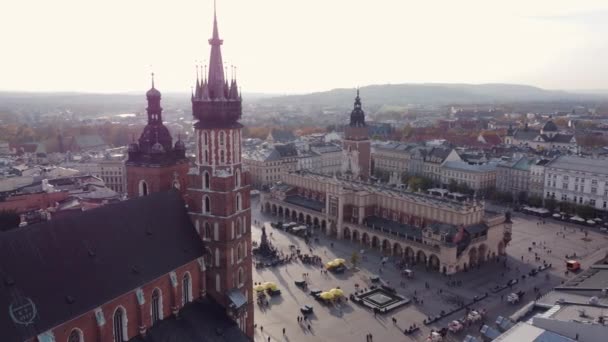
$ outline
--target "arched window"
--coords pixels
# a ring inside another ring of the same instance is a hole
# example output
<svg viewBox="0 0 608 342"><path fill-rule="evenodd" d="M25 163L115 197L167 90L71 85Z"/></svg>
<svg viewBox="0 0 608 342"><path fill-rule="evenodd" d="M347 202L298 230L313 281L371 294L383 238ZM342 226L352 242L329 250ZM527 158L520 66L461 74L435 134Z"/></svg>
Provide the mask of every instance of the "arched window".
<svg viewBox="0 0 608 342"><path fill-rule="evenodd" d="M205 189L209 189L210 187L210 175L206 170L204 173L203 179L204 177L204 187Z"/></svg>
<svg viewBox="0 0 608 342"><path fill-rule="evenodd" d="M208 145L209 141L208 140L208 134L209 133L205 132L203 134L204 145Z"/></svg>
<svg viewBox="0 0 608 342"><path fill-rule="evenodd" d="M188 303L192 300L191 291L191 281L190 274L186 272L184 275L182 282L182 305L184 305Z"/></svg>
<svg viewBox="0 0 608 342"><path fill-rule="evenodd" d="M200 235L200 224L198 220L196 220L195 223L195 228L196 232Z"/></svg>
<svg viewBox="0 0 608 342"><path fill-rule="evenodd" d="M216 292L221 292L221 283L220 274L216 274L215 284Z"/></svg>
<svg viewBox="0 0 608 342"><path fill-rule="evenodd" d="M240 217L239 216L236 220L236 231L238 236L239 236L243 233L242 230L242 222Z"/></svg>
<svg viewBox="0 0 608 342"><path fill-rule="evenodd" d="M215 266L218 267L220 266L220 252L218 248L216 248L215 253Z"/></svg>
<svg viewBox="0 0 608 342"><path fill-rule="evenodd" d="M242 200L241 195L242 194L238 193L236 195L236 210L238 211L242 210Z"/></svg>
<svg viewBox="0 0 608 342"><path fill-rule="evenodd" d="M81 330L76 328L72 330L68 338L68 342L83 342L83 334Z"/></svg>
<svg viewBox="0 0 608 342"><path fill-rule="evenodd" d="M127 320L127 315L125 309L122 307L118 307L115 311L113 318L113 332L114 342L123 342L128 339Z"/></svg>
<svg viewBox="0 0 608 342"><path fill-rule="evenodd" d="M210 200L208 196L204 196L203 207L203 213L210 213Z"/></svg>
<svg viewBox="0 0 608 342"><path fill-rule="evenodd" d="M162 320L162 295L161 290L157 288L153 290L151 302L151 311L152 325L156 324L158 321Z"/></svg>
<svg viewBox="0 0 608 342"><path fill-rule="evenodd" d="M212 238L212 230L210 224L207 222L205 222L204 227L204 239L209 240L213 239Z"/></svg>
<svg viewBox="0 0 608 342"><path fill-rule="evenodd" d="M207 150L205 150L204 153L204 162L207 163L209 162L209 154Z"/></svg>
<svg viewBox="0 0 608 342"><path fill-rule="evenodd" d="M220 152L220 162L221 164L225 163L225 152L226 151L222 150Z"/></svg>
<svg viewBox="0 0 608 342"><path fill-rule="evenodd" d="M236 176L235 178L236 182L236 186L237 188L241 186L241 173L240 169L237 169L236 172Z"/></svg>
<svg viewBox="0 0 608 342"><path fill-rule="evenodd" d="M242 267L239 267L238 272L238 285L239 287L243 285L244 283L244 272Z"/></svg>
<svg viewBox="0 0 608 342"><path fill-rule="evenodd" d="M147 196L149 193L148 185L144 180L140 180L139 185L139 196Z"/></svg>
<svg viewBox="0 0 608 342"><path fill-rule="evenodd" d="M222 131L220 131L219 136L219 145L222 146L225 144L225 133Z"/></svg>
<svg viewBox="0 0 608 342"><path fill-rule="evenodd" d="M243 248L241 243L240 242L237 246L237 260L240 262L242 260L243 256Z"/></svg>

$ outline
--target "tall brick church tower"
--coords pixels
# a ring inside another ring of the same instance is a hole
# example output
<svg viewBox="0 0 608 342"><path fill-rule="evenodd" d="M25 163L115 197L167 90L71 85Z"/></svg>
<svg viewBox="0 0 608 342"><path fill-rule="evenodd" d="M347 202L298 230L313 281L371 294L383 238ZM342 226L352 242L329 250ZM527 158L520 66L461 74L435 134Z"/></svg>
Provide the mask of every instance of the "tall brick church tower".
<svg viewBox="0 0 608 342"><path fill-rule="evenodd" d="M341 171L343 176L357 180L368 180L370 176L371 162L371 144L370 142L368 128L365 122L365 116L359 95L359 91L357 88L357 95L355 99L354 108L351 113L350 118L350 123L346 127L343 142L343 158Z"/></svg>
<svg viewBox="0 0 608 342"><path fill-rule="evenodd" d="M148 105L146 109L148 121L138 141L130 144L128 150L128 158L126 162L127 186L127 194L129 198L148 195L153 192L167 191L175 187L185 194L188 168L188 160L185 155L185 144L180 140L176 141L175 145L172 144L172 138L162 119L161 94L154 86L154 77L152 73L152 87L146 94Z"/></svg>
<svg viewBox="0 0 608 342"><path fill-rule="evenodd" d="M251 244L250 177L248 172L243 170L241 157L242 125L238 122L242 113L242 103L235 78L227 81L222 62L221 47L223 41L219 37L217 19L214 9L213 33L209 43L211 47L208 75L204 75L200 81L197 73L196 89L192 95L192 109L195 122L195 137L197 142L196 167L190 170L188 181L188 204L191 218L210 251L210 256L207 262L207 294L226 308L227 312L250 338L253 338L253 309Z"/></svg>

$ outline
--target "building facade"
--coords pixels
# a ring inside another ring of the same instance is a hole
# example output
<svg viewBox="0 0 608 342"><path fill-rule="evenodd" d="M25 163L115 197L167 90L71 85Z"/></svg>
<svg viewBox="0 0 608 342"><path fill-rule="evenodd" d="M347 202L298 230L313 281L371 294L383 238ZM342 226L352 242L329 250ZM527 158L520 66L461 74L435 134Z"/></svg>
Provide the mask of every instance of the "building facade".
<svg viewBox="0 0 608 342"><path fill-rule="evenodd" d="M496 187L498 191L507 192L511 193L515 201L520 195L522 193L528 194L530 189L531 171L531 167L536 164L537 159L535 158L524 156L520 156L511 160L502 162L498 164L496 178Z"/></svg>
<svg viewBox="0 0 608 342"><path fill-rule="evenodd" d="M496 163L489 163L478 165L471 165L463 161L446 161L442 166L442 179L441 181L443 185L448 185L452 182L465 185L476 192L489 190L496 186Z"/></svg>
<svg viewBox="0 0 608 342"><path fill-rule="evenodd" d="M179 140L173 145L171 136L162 119L161 94L154 86L154 80L152 74L152 87L146 94L148 105L146 109L148 121L138 141L130 144L128 150L128 158L126 162L127 194L130 199L140 196L145 196L153 192L161 192L176 188L185 194L186 176L190 165L185 155L186 149L183 141Z"/></svg>
<svg viewBox="0 0 608 342"><path fill-rule="evenodd" d="M312 164L317 161L310 158L304 157L301 161L294 144L281 144L271 145L267 144L244 151L242 156L244 168L250 173L252 185L257 188L263 188L280 180L282 174L296 170L301 163Z"/></svg>
<svg viewBox="0 0 608 342"><path fill-rule="evenodd" d="M375 142L372 146L373 171L376 173L380 173L391 174L395 173L399 175L410 173L410 158L412 153L416 146L415 145L395 142Z"/></svg>
<svg viewBox="0 0 608 342"><path fill-rule="evenodd" d="M253 310L251 242L250 180L249 173L244 168L242 157L242 126L239 122L242 114L242 102L236 79L228 80L228 75L224 74L221 50L222 41L219 37L217 19L214 15L212 38L208 40L211 47L210 52L208 75L203 75L202 81L197 74L196 89L191 98L193 116L196 121L194 126L197 145L195 167L188 172L188 208L190 216L196 228L212 255L212 260L207 271L208 295L225 308L227 313L247 336L253 339Z"/></svg>
<svg viewBox="0 0 608 342"><path fill-rule="evenodd" d="M561 156L546 164L544 175L544 190L545 198L552 198L558 201L565 201L582 205L588 205L596 209L605 211L608 210L608 160L602 159L593 159L574 156Z"/></svg>
<svg viewBox="0 0 608 342"><path fill-rule="evenodd" d="M300 171L286 174L281 183L272 188L270 192L261 194L262 211L278 216L281 221L293 221L305 223L332 237L350 240L363 246L378 249L387 254L402 258L413 263L420 263L445 274L451 274L468 269L504 253L506 245L510 240L511 224L509 218L502 215L485 213L483 202L457 202L434 196L402 191L392 188Z"/></svg>

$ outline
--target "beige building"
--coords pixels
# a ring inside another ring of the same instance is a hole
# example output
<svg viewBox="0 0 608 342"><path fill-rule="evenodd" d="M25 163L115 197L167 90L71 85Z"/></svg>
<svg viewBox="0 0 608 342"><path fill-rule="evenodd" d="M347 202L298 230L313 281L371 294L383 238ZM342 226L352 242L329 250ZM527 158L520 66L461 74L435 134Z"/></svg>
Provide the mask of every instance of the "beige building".
<svg viewBox="0 0 608 342"><path fill-rule="evenodd" d="M475 201L467 202L453 201L434 196L402 191L385 187L300 171L284 174L281 183L274 186L269 193L262 193L262 210L274 214L284 221L299 221L310 225L329 235L352 241L367 248L376 248L389 255L401 257L410 263L420 263L446 274L451 274L475 266L499 255L505 255L505 244L510 240L511 222L505 215L488 213L484 209L484 203Z"/></svg>
<svg viewBox="0 0 608 342"><path fill-rule="evenodd" d="M447 186L452 180L459 184L466 184L471 189L475 191L481 191L490 189L496 187L496 173L497 163L489 163L478 165L471 165L463 161L445 161L442 166L442 183Z"/></svg>
<svg viewBox="0 0 608 342"><path fill-rule="evenodd" d="M264 144L264 145L245 151L242 156L244 167L249 170L251 177L251 182L254 187L259 188L266 187L280 180L283 173L294 171L298 168L298 154L294 144L280 144L274 145Z"/></svg>
<svg viewBox="0 0 608 342"><path fill-rule="evenodd" d="M528 194L530 189L531 171L531 167L536 164L537 160L536 158L524 156L520 156L508 161L504 161L498 164L496 178L496 188L498 191L511 193L514 199L517 200L522 192Z"/></svg>
<svg viewBox="0 0 608 342"><path fill-rule="evenodd" d="M103 180L106 186L107 187L116 192L122 194L126 192L126 174L124 154L112 156L109 155L103 158L98 158L85 162L70 162L62 163L61 166L77 170L82 174L88 174Z"/></svg>
<svg viewBox="0 0 608 342"><path fill-rule="evenodd" d="M412 144L407 144L395 142L374 142L372 145L372 158L374 165L374 172L381 172L391 174L395 173L399 175L409 172L409 163L411 154L416 145Z"/></svg>

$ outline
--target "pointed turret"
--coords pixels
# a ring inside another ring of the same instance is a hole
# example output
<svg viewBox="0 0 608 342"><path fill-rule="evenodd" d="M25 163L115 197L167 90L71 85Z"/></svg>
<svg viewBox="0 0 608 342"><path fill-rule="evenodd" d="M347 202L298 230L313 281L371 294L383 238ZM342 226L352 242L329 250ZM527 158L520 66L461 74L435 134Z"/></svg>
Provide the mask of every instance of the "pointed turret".
<svg viewBox="0 0 608 342"><path fill-rule="evenodd" d="M365 117L363 109L362 111L362 107L361 100L359 94L359 90L357 87L357 93L354 104L354 108L352 112L351 111L350 122L350 126L365 126Z"/></svg>
<svg viewBox="0 0 608 342"><path fill-rule="evenodd" d="M211 47L209 65L208 82L209 94L211 99L215 99L222 98L225 80L224 73L221 51L221 46L224 42L219 37L215 4L214 5L214 12L213 33L212 38L208 40Z"/></svg>

